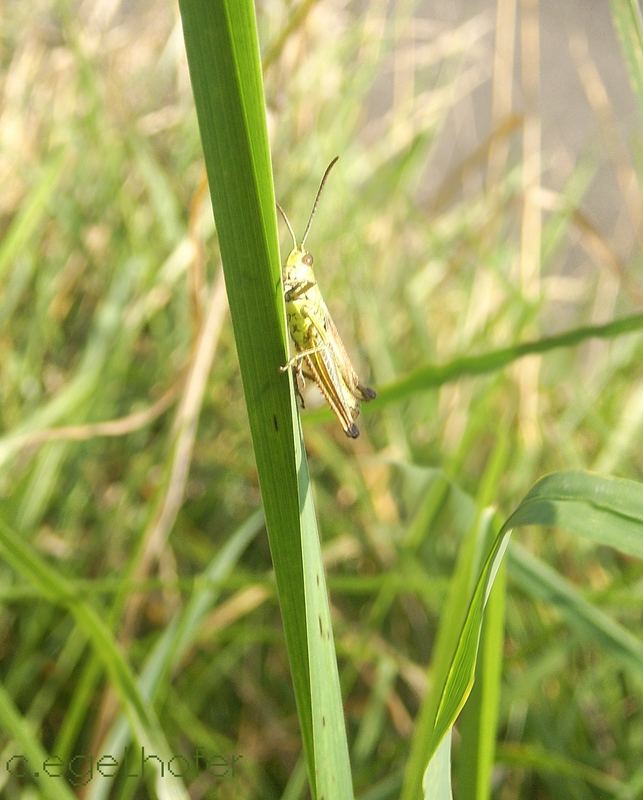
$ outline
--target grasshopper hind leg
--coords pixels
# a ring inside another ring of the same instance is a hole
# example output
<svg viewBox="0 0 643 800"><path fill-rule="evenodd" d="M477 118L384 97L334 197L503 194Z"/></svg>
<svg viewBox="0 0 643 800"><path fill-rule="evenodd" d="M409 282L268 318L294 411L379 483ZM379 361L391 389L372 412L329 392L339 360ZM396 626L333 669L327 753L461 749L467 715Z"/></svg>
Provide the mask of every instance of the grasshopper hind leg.
<svg viewBox="0 0 643 800"><path fill-rule="evenodd" d="M359 398L365 401L369 401L375 398L377 395L375 390L360 383L357 383L356 386Z"/></svg>
<svg viewBox="0 0 643 800"><path fill-rule="evenodd" d="M344 428L345 434L350 438L355 439L359 437L360 433L359 429L355 423L351 423L350 425Z"/></svg>

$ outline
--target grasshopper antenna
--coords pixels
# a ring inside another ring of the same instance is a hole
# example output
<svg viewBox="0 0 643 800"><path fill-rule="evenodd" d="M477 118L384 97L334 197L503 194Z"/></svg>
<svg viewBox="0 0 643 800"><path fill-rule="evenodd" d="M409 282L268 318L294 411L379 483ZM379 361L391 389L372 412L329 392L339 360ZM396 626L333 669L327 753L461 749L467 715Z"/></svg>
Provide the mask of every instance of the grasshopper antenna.
<svg viewBox="0 0 643 800"><path fill-rule="evenodd" d="M295 235L291 225L286 214L280 205L276 203L277 208L281 214L288 228L290 233L293 240L294 250L298 247Z"/></svg>
<svg viewBox="0 0 643 800"><path fill-rule="evenodd" d="M340 156L336 156L330 163L326 169L321 180L310 215L303 237L301 243L302 249L310 229L312 220L316 210L321 193L327 178L332 168L338 160Z"/></svg>

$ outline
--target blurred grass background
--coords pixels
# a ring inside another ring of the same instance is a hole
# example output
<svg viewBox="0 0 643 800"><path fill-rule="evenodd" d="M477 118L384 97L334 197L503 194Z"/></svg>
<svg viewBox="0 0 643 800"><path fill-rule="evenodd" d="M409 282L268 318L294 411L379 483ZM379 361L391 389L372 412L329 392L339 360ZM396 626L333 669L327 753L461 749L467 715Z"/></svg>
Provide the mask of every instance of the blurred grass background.
<svg viewBox="0 0 643 800"><path fill-rule="evenodd" d="M156 709L172 752L241 755L234 778L197 770L188 782L191 797L305 797L303 761L265 535L244 404L224 299L177 9L144 2L43 2L4 5L0 89L0 481L2 519L106 620L136 674L143 674L180 613L183 627L155 685ZM561 11L513 0L462 5L305 1L257 3L276 191L297 232L302 232L321 172L332 156L340 153L308 241L327 302L361 374L381 388L419 367L641 312L641 98L629 89L627 62L606 3L592 3ZM557 469L582 468L642 479L641 336L629 335L536 356L484 377L454 381L364 414L359 441L350 444L330 417L310 416L305 432L331 591L355 783L362 797L396 797L447 583L467 520L458 496L509 511L540 474ZM511 569L495 795L499 798L632 796L643 791L643 721L635 676L567 623ZM112 687L72 620L1 564L0 673L4 689L46 750L64 757L112 749L123 716ZM633 560L556 533L520 539L536 555L583 590L585 598L641 638L643 574ZM147 788L121 775L85 783L84 797L147 797ZM0 771L0 788L5 797L38 796L30 783ZM0 727L2 762L20 749L4 718Z"/></svg>

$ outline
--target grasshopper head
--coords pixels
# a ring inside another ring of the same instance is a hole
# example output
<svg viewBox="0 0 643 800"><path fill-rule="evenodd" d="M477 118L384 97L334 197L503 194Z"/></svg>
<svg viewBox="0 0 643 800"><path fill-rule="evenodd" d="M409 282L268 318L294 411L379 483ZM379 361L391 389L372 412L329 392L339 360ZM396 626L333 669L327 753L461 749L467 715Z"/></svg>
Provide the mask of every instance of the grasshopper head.
<svg viewBox="0 0 643 800"><path fill-rule="evenodd" d="M302 282L311 283L316 283L313 270L313 256L301 246L296 246L290 253L283 268L283 277L284 283L293 284Z"/></svg>

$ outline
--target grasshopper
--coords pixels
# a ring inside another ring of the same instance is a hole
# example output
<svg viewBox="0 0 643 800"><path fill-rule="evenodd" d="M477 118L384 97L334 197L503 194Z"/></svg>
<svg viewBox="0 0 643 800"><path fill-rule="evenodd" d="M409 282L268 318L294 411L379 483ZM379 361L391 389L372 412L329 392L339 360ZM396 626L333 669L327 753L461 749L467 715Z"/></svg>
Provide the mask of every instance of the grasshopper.
<svg viewBox="0 0 643 800"><path fill-rule="evenodd" d="M321 180L302 240L299 245L286 214L277 202L277 207L287 226L293 241L293 247L282 269L282 273L288 328L296 353L280 370L284 372L292 368L295 375L297 392L303 409L304 405L302 393L307 378L315 382L338 419L346 435L351 438L359 437L359 429L355 423L360 411L359 401L369 401L377 395L374 390L360 383L318 286L313 269L313 256L304 247L323 187L330 171L339 158L335 157L327 167Z"/></svg>

